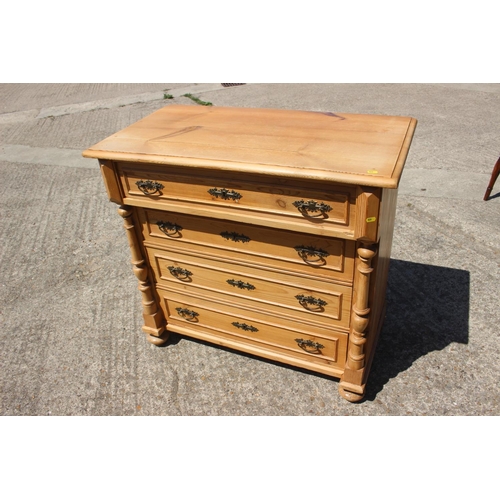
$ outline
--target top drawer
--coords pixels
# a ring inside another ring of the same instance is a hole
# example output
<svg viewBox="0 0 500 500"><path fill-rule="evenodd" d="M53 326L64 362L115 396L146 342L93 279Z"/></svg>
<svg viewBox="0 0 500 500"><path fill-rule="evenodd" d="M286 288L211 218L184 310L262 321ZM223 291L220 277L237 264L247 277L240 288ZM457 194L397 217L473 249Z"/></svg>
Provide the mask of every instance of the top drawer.
<svg viewBox="0 0 500 500"><path fill-rule="evenodd" d="M280 177L250 175L238 173L230 175L217 174L208 171L206 176L200 175L200 168L193 172L186 169L169 167L167 172L162 166L157 169L150 165L117 163L118 174L124 193L124 203L143 207L174 210L178 212L237 220L241 222L292 229L323 234L334 233L343 237L354 237L355 221L356 187L347 185L318 183Z"/></svg>

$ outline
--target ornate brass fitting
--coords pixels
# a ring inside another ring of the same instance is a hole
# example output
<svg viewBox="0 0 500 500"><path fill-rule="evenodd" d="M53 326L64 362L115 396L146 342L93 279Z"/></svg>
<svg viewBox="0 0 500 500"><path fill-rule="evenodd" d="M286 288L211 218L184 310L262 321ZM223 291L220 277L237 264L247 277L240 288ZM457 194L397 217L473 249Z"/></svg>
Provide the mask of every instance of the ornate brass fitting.
<svg viewBox="0 0 500 500"><path fill-rule="evenodd" d="M232 325L234 325L236 327L245 331L257 332L258 330L257 328L251 325L247 325L246 323L233 322Z"/></svg>
<svg viewBox="0 0 500 500"><path fill-rule="evenodd" d="M235 287L237 287L241 289L254 290L255 286L249 283L246 283L240 280L229 279L228 278L227 283Z"/></svg>
<svg viewBox="0 0 500 500"><path fill-rule="evenodd" d="M313 200L307 201L302 200L293 202L293 204L301 213L312 212L320 212L323 214L327 212L331 211L332 208L326 204L321 202L317 202Z"/></svg>
<svg viewBox="0 0 500 500"><path fill-rule="evenodd" d="M217 188L213 188L208 190L208 193L217 198L221 197L219 198L226 200L232 200L237 201L242 198L241 194L233 190L229 190L224 188L219 189Z"/></svg>
<svg viewBox="0 0 500 500"><path fill-rule="evenodd" d="M310 296L306 296L302 294L300 294L295 296L295 297L299 302L302 306L306 307L308 305L313 305L321 308L327 305L327 302L321 299Z"/></svg>
<svg viewBox="0 0 500 500"><path fill-rule="evenodd" d="M157 221L156 223L161 231L168 236L172 236L176 234L180 234L180 233L183 229L181 226L175 223L172 223L168 221L164 222L165 221Z"/></svg>
<svg viewBox="0 0 500 500"><path fill-rule="evenodd" d="M315 342L309 339L308 340L300 339L295 339L300 348L304 349L308 352L317 352L324 348L322 344Z"/></svg>
<svg viewBox="0 0 500 500"><path fill-rule="evenodd" d="M148 180L144 181L145 180L141 180L136 182L136 184L138 187L144 194L149 195L155 194L161 192L159 191L165 187L160 183L155 181Z"/></svg>
<svg viewBox="0 0 500 500"><path fill-rule="evenodd" d="M235 242L243 242L245 243L250 241L250 238L242 234L239 234L235 232L226 232L228 231L220 233L222 237L228 240L231 240Z"/></svg>

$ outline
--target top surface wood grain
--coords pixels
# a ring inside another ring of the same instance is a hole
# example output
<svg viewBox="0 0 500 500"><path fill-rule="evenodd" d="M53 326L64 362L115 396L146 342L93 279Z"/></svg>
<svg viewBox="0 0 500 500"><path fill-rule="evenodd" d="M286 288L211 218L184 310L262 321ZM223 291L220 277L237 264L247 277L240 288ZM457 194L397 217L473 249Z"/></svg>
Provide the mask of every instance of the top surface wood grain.
<svg viewBox="0 0 500 500"><path fill-rule="evenodd" d="M82 155L91 158L163 164L167 169L169 165L182 165L215 169L300 177L392 188L397 187L417 121L409 117L266 109L169 105L87 149Z"/></svg>

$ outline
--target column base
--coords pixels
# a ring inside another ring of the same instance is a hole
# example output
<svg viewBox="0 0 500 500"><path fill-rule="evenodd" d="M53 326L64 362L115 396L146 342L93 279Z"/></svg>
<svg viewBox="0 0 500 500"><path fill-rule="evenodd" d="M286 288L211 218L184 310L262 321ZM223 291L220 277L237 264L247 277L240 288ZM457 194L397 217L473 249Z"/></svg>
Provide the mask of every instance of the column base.
<svg viewBox="0 0 500 500"><path fill-rule="evenodd" d="M341 381L339 384L339 394L345 399L350 402L359 402L363 400L365 396L365 384L361 385L357 385Z"/></svg>
<svg viewBox="0 0 500 500"><path fill-rule="evenodd" d="M158 346L164 345L168 340L168 335L165 331L161 336L154 336L150 334L147 334L146 339L152 344Z"/></svg>

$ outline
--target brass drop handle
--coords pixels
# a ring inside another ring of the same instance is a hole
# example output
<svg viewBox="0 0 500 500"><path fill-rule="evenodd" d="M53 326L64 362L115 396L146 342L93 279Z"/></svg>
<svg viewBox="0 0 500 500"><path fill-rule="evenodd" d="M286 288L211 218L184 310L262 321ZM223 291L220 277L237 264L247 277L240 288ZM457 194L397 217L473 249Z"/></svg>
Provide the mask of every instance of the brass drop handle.
<svg viewBox="0 0 500 500"><path fill-rule="evenodd" d="M199 316L199 313L195 312L186 308L177 307L176 310L181 317L188 320L192 320Z"/></svg>
<svg viewBox="0 0 500 500"><path fill-rule="evenodd" d="M149 195L155 194L161 192L159 191L165 187L160 183L155 181L148 180L144 181L145 180L140 180L135 183L138 187L144 194Z"/></svg>
<svg viewBox="0 0 500 500"><path fill-rule="evenodd" d="M161 231L168 236L180 235L180 233L183 229L180 225L167 221L157 221L157 223L156 223Z"/></svg>
<svg viewBox="0 0 500 500"><path fill-rule="evenodd" d="M306 306L311 305L315 306L319 308L322 308L327 305L327 302L321 299L313 297L314 296L306 296L302 294L300 294L295 296L295 297L299 302L302 306L307 308L309 307Z"/></svg>
<svg viewBox="0 0 500 500"><path fill-rule="evenodd" d="M241 194L233 190L229 190L225 188L213 188L208 190L208 193L217 198L219 198L219 197L224 200L232 200L237 201L242 198Z"/></svg>
<svg viewBox="0 0 500 500"><path fill-rule="evenodd" d="M315 342L309 339L308 340L300 339L295 339L299 347L303 349L308 352L317 352L325 348L322 344Z"/></svg>
<svg viewBox="0 0 500 500"><path fill-rule="evenodd" d="M168 266L168 268L167 268L172 275L178 279L182 280L184 279L185 280L189 278L193 273L186 269L179 267L172 266Z"/></svg>
<svg viewBox="0 0 500 500"><path fill-rule="evenodd" d="M320 263L324 264L326 259L329 255L329 253L321 249L318 249L312 246L296 246L295 249L298 253L301 258L306 262L313 263Z"/></svg>
<svg viewBox="0 0 500 500"><path fill-rule="evenodd" d="M319 212L323 214L332 210L331 206L328 205L322 202L317 202L313 200L306 201L302 200L293 202L293 204L301 213L309 215L308 212Z"/></svg>
<svg viewBox="0 0 500 500"><path fill-rule="evenodd" d="M258 332L258 329L255 327L251 325L247 325L246 323L234 322L231 324L236 327L245 331Z"/></svg>

